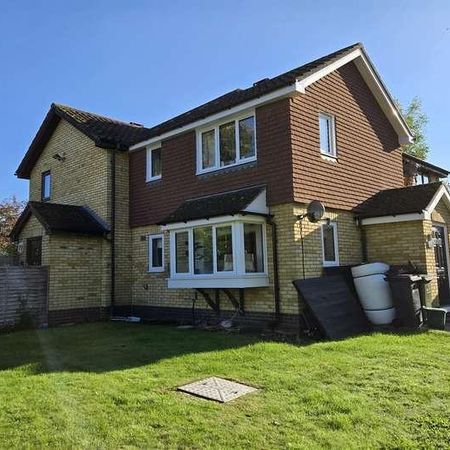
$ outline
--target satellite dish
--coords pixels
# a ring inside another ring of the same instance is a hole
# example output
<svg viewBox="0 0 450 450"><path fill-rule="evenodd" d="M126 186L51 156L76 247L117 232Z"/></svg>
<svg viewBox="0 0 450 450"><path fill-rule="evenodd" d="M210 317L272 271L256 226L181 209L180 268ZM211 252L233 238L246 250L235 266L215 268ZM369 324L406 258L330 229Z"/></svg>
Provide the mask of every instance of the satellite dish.
<svg viewBox="0 0 450 450"><path fill-rule="evenodd" d="M325 207L320 201L314 200L308 204L306 216L310 222L315 223L322 219L325 213Z"/></svg>

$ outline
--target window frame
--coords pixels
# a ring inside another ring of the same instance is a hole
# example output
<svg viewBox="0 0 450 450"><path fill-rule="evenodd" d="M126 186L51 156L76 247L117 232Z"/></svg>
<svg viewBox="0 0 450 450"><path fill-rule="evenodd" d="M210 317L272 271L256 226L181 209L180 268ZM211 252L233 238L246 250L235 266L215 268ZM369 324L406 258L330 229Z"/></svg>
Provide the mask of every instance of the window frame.
<svg viewBox="0 0 450 450"><path fill-rule="evenodd" d="M47 170L41 173L41 201L46 202L44 201L48 201L51 199L52 187L52 179L51 170ZM49 195L45 197L45 178L49 176Z"/></svg>
<svg viewBox="0 0 450 450"><path fill-rule="evenodd" d="M160 143L157 143L146 147L146 182L150 182L160 180L162 177L162 147ZM160 149L161 153L161 171L160 175L152 176L152 152Z"/></svg>
<svg viewBox="0 0 450 450"><path fill-rule="evenodd" d="M196 174L198 175L216 171L223 170L251 162L257 161L257 133L256 114L254 109L240 114L223 119L219 121L211 123L206 126L196 129ZM224 166L220 166L220 127L230 122L234 122L235 138L236 159L235 163ZM254 155L246 158L241 158L240 153L240 146L239 123L241 120L251 118L252 116L254 123L254 136L255 150ZM203 160L202 147L202 134L214 130L214 145L215 165L204 169L202 164Z"/></svg>
<svg viewBox="0 0 450 450"><path fill-rule="evenodd" d="M158 234L152 234L148 235L147 239L148 263L147 271L150 273L161 272L165 272L165 267L164 244L164 236L163 232ZM161 238L162 251L161 266L153 266L153 240Z"/></svg>
<svg viewBox="0 0 450 450"><path fill-rule="evenodd" d="M331 114L323 112L319 112L319 147L321 155L331 158L337 159L336 133L335 116ZM329 145L330 151L328 152L322 149L321 140L320 135L321 137L321 128L320 130L321 123L321 119L325 119L328 121L330 126L329 131Z"/></svg>
<svg viewBox="0 0 450 450"><path fill-rule="evenodd" d="M200 280L249 279L268 278L267 226L264 218L255 216L250 218L234 218L221 219L219 218L202 221L196 221L191 225L180 226L173 229L168 228L170 232L170 280ZM213 272L210 274L194 274L194 242L193 229L206 226L212 227L213 249ZM264 272L245 272L245 265L244 238L244 223L260 224L262 227L262 240L263 262ZM217 229L226 226L231 226L233 270L229 271L221 271L217 270L218 265L217 256ZM175 235L184 232L188 232L189 272L176 272L176 258Z"/></svg>
<svg viewBox="0 0 450 450"><path fill-rule="evenodd" d="M320 225L321 231L321 236L322 258L322 263L323 267L332 267L340 265L339 259L339 250L338 233L338 229L337 222L333 221L325 221ZM335 257L335 261L330 261L325 259L324 233L324 226L331 226L333 229L334 249Z"/></svg>

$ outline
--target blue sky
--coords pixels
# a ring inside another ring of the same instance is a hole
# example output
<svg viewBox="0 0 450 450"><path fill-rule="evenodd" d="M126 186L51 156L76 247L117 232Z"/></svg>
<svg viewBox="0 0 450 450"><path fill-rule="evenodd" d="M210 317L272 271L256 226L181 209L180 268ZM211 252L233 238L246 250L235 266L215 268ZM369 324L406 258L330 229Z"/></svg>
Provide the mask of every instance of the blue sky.
<svg viewBox="0 0 450 450"><path fill-rule="evenodd" d="M14 172L53 101L110 116L150 126L238 87L247 87L257 80L275 75L357 41L362 41L391 92L405 105L415 96L421 97L424 110L429 117L428 138L431 149L429 160L450 169L449 129L450 125L450 0L370 1L252 1L114 1L18 1L0 2L0 128L1 134L0 199L16 194L23 199L27 199L28 181L15 179Z"/></svg>

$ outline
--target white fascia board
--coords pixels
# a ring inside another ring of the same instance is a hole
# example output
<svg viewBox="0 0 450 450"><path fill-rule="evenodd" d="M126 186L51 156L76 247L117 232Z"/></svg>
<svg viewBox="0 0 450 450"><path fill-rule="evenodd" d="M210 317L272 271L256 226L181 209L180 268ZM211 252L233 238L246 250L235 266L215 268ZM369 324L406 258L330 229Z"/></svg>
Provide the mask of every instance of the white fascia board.
<svg viewBox="0 0 450 450"><path fill-rule="evenodd" d="M389 216L383 216L379 217L367 218L361 220L361 225L371 225L378 224L393 223L411 221L419 221L426 220L430 217L425 211L421 213L404 214Z"/></svg>
<svg viewBox="0 0 450 450"><path fill-rule="evenodd" d="M238 221L242 221L256 223L264 223L267 219L263 216L253 215L235 214L237 215L232 215L213 217L209 219L203 219L193 220L185 222L178 222L161 226L161 231L169 231L189 228L201 226L213 225Z"/></svg>
<svg viewBox="0 0 450 450"><path fill-rule="evenodd" d="M282 98L300 94L298 93L296 83L277 90L270 93L244 103L238 105L234 107L188 124L179 128L170 131L136 144L130 147L129 151L137 150L148 145L165 140L194 129L202 127L212 122L216 122L231 116L238 114L243 111L251 109Z"/></svg>
<svg viewBox="0 0 450 450"><path fill-rule="evenodd" d="M178 278L176 277L167 279L168 287L169 289L192 288L244 288L267 287L270 285L268 276L264 274L260 275L240 276L234 276L226 277L222 276L194 277Z"/></svg>
<svg viewBox="0 0 450 450"><path fill-rule="evenodd" d="M366 54L362 49L357 49L333 63L318 71L302 79L297 81L297 88L299 92L304 93L307 87L329 74L352 61L354 61L358 69L377 101L383 111L397 133L400 145L408 144L413 142L413 137L409 129L403 119L401 114Z"/></svg>
<svg viewBox="0 0 450 450"><path fill-rule="evenodd" d="M306 93L305 88L312 84L329 74L352 61L363 54L360 49L357 49L352 52L320 70L319 70L308 76L304 78L297 81L297 88L300 93Z"/></svg>
<svg viewBox="0 0 450 450"><path fill-rule="evenodd" d="M259 214L268 215L269 213L269 208L267 207L266 194L266 190L264 189L244 210L245 212L249 212Z"/></svg>
<svg viewBox="0 0 450 450"><path fill-rule="evenodd" d="M426 207L425 211L426 211L430 214L434 211L436 207L443 197L446 202L448 207L450 208L450 195L447 189L444 185L442 185L435 194L427 207Z"/></svg>

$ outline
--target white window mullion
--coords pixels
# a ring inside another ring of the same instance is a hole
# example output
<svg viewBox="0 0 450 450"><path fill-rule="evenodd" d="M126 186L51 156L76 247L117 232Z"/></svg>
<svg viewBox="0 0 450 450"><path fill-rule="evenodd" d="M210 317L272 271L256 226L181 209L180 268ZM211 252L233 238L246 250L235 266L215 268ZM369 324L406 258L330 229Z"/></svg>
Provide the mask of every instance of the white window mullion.
<svg viewBox="0 0 450 450"><path fill-rule="evenodd" d="M233 235L233 239L235 243L233 250L233 255L235 266L236 274L240 275L245 274L245 260L243 240L243 227L242 223L234 223L232 229Z"/></svg>
<svg viewBox="0 0 450 450"><path fill-rule="evenodd" d="M188 238L189 268L189 276L192 276L194 273L194 243L193 234L193 230L192 228L188 230Z"/></svg>
<svg viewBox="0 0 450 450"><path fill-rule="evenodd" d="M239 120L235 120L235 139L236 157L236 162L238 162L241 160L240 153L240 147L239 128Z"/></svg>
<svg viewBox="0 0 450 450"><path fill-rule="evenodd" d="M221 167L220 156L220 136L219 127L215 127L215 147L216 161L215 167L216 169Z"/></svg>
<svg viewBox="0 0 450 450"><path fill-rule="evenodd" d="M213 250L213 273L215 274L219 273L217 271L217 251L216 232L216 226L213 226L212 229L212 234L213 246L212 244Z"/></svg>

